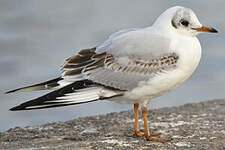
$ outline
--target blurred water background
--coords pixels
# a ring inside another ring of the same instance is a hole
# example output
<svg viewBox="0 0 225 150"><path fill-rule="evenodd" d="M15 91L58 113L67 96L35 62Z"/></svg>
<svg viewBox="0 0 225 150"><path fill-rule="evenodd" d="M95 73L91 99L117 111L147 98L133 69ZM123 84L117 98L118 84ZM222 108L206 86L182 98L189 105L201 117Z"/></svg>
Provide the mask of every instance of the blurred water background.
<svg viewBox="0 0 225 150"><path fill-rule="evenodd" d="M112 33L121 29L150 26L159 15L166 9L172 6L180 5L192 8L194 10L202 24L212 26L219 30L219 34L203 34L199 36L202 45L203 55L199 67L190 79L178 89L168 94L154 100L149 105L150 109L168 106L175 106L187 103L190 103L225 97L225 32L225 1L221 0L201 0L197 1L183 0L153 0L122 0L114 0L110 1L102 0L69 0L65 1L59 0L20 0L16 1L10 0L0 0L0 103L0 131L4 131L16 126L39 125L43 123L58 121L65 121L80 117L115 112L132 109L133 105L123 105L105 101L73 106L42 110L11 112L7 109L26 101L35 98L44 94L49 91L22 93L4 95L5 91L27 85L44 81L59 76L61 72L59 69L65 59L80 49L93 47L101 43Z"/></svg>

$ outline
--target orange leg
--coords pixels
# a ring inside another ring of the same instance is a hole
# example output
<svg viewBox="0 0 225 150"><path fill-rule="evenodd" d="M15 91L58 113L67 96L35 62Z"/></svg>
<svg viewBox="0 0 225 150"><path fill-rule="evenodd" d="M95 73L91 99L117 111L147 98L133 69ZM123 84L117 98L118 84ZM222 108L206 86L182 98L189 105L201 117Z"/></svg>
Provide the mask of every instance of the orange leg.
<svg viewBox="0 0 225 150"><path fill-rule="evenodd" d="M147 115L147 108L146 107L142 107L142 113L144 121L145 133L145 137L148 141L152 141L164 143L170 141L170 139L155 137L157 136L152 135L150 131L149 130L148 122Z"/></svg>
<svg viewBox="0 0 225 150"><path fill-rule="evenodd" d="M140 137L145 137L145 133L144 132L140 132L139 127L138 119L139 117L138 110L139 104L137 103L135 104L134 105L134 115L135 119L134 126L134 134ZM160 133L151 133L152 136L160 136Z"/></svg>
<svg viewBox="0 0 225 150"><path fill-rule="evenodd" d="M134 105L134 115L135 119L134 126L134 134L140 137L145 137L145 135L142 131L141 133L139 129L138 117L139 119L138 114L138 110L139 104L137 103L135 104Z"/></svg>

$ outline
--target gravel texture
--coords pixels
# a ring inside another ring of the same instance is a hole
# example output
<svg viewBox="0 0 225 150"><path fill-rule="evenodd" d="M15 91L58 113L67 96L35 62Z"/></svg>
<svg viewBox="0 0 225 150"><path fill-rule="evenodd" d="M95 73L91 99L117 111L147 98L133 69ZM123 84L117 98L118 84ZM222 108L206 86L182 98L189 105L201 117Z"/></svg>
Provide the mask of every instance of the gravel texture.
<svg viewBox="0 0 225 150"><path fill-rule="evenodd" d="M39 126L21 128L19 127L14 128L0 134L0 149L18 150L19 149L27 150L50 149L73 149L80 150L93 149L97 150L110 149L119 149L123 150L136 149L157 149L162 150L177 149L200 150L225 150L225 100L215 100L211 101L203 102L195 104L187 104L182 106L176 107L165 108L149 111L148 114L150 129L156 132L161 133L162 137L171 137L173 141L164 144L160 143L146 141L144 138L136 137L133 133L133 123L134 119L133 111L129 111L117 113L112 113L105 115L81 118L65 122L61 122L51 123ZM141 117L140 120L140 126L143 130L143 122Z"/></svg>

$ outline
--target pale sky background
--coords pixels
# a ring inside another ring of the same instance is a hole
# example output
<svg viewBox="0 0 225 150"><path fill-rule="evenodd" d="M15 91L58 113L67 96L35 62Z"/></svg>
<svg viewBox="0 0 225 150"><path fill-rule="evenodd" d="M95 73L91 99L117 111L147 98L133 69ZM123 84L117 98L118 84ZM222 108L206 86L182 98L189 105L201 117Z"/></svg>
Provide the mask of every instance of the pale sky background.
<svg viewBox="0 0 225 150"><path fill-rule="evenodd" d="M0 95L1 99L0 112L0 131L4 131L16 126L39 125L45 123L57 121L64 121L74 119L80 117L133 109L133 105L123 105L105 101L91 103L87 104L50 109L29 111L13 112L7 111L12 107L24 102L45 94L47 91L24 93L5 95L4 92L8 90L44 81L53 78L57 77L61 74L60 67L66 58L75 54L76 51L85 48L93 47L104 41L111 34L119 30L129 28L150 26L154 21L163 11L172 6L179 5L192 8L197 15L202 24L214 27L219 31L219 34L202 34L198 36L202 45L203 53L200 65L191 78L180 87L174 91L152 101L148 106L150 109L168 106L175 106L184 104L221 98L225 98L225 32L225 0L201 0L197 1L183 0L153 0L113 0L109 1L103 0L69 0L65 1L59 0L20 0L16 1L10 0L0 0Z"/></svg>

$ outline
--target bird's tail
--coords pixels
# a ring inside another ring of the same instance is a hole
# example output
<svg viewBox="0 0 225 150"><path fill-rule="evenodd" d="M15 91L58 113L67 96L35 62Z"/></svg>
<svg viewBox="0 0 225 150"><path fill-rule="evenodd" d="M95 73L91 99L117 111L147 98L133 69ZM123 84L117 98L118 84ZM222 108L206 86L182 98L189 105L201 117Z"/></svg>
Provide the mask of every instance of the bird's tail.
<svg viewBox="0 0 225 150"><path fill-rule="evenodd" d="M8 91L5 93L7 94L15 92L19 92L32 91L45 90L55 88L61 85L58 83L61 79L62 80L64 79L60 77L53 79L42 83L36 84L33 85L20 88Z"/></svg>

